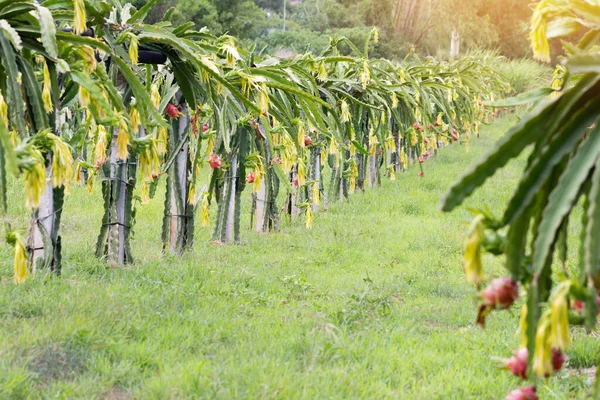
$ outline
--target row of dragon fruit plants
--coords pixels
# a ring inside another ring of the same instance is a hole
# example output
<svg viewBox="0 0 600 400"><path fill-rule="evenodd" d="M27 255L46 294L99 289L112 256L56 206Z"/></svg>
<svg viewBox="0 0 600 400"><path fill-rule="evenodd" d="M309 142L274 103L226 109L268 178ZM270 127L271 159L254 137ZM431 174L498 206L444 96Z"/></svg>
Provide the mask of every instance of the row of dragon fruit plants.
<svg viewBox="0 0 600 400"><path fill-rule="evenodd" d="M253 212L259 233L277 229L282 216L305 218L306 228L311 229L314 214L324 202L348 199L355 191L377 186L384 177L393 178L414 163L423 177L422 163L446 143L461 142L468 149L470 139L494 113L481 105L508 88L499 75L483 61L469 57L450 63L410 58L401 63L369 58L369 46L379 39L375 28L362 49L345 38L332 38L328 49L319 55L301 54L289 59L274 58L240 46L231 36L215 36L203 29L194 31L192 23L176 27L170 24L171 10L155 25L142 23L156 0L137 10L130 5L114 7L103 1L54 0L39 4L31 0L0 3L0 206L8 241L15 248L14 281L21 282L38 269L61 270L61 241L60 228L63 206L74 183L91 190L97 182L101 184L104 212L96 247L96 256L115 266L133 261L130 246L136 187L141 190L142 204L151 201L159 184L167 185L162 234L163 250L179 254L192 246L196 211L200 207L201 225L208 227L213 218L214 240L232 244L240 240L241 195L248 185L253 192ZM31 213L30 229L26 234L10 223L7 205L7 182L23 179L26 207ZM210 185L200 188L201 174L211 170ZM340 45L352 49L352 56L341 55Z"/></svg>

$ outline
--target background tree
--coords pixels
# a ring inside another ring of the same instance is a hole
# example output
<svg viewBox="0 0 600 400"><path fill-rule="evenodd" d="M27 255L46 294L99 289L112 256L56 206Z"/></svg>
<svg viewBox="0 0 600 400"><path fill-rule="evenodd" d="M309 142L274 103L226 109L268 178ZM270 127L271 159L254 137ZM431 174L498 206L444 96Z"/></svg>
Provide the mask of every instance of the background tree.
<svg viewBox="0 0 600 400"><path fill-rule="evenodd" d="M148 17L149 22L157 22L170 7L174 7L173 23L181 24L191 21L199 28L206 26L214 34L228 33L248 42L254 41L271 53L282 47L294 49L299 52L307 50L317 53L327 48L329 36L346 36L363 41L373 27L378 27L381 34L379 43L374 50L376 55L388 58L403 58L412 47L421 54L446 57L449 49L452 29L459 31L462 51L483 47L498 49L501 54L510 58L521 58L530 54L525 37L531 11L526 2L515 0L500 2L489 0L303 0L298 4L287 4L287 29L282 33L283 0L164 0L159 2ZM146 4L149 0L136 0L132 3L138 8ZM343 53L350 49L340 48Z"/></svg>
<svg viewBox="0 0 600 400"><path fill-rule="evenodd" d="M499 49L501 53L511 57L523 57L529 54L529 44L527 40L527 36L529 28L529 19L531 12L528 2L517 0L507 0L500 2L493 0L482 0L478 8L477 12L479 16L488 15L490 23L494 26L498 36L494 46Z"/></svg>

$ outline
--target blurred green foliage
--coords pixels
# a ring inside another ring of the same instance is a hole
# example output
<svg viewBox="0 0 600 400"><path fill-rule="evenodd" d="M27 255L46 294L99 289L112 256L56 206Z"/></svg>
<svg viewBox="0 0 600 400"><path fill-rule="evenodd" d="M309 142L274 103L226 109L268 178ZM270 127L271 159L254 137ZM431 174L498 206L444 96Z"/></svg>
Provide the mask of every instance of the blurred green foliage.
<svg viewBox="0 0 600 400"><path fill-rule="evenodd" d="M461 49L463 53L476 48L496 49L501 55L510 58L522 58L530 55L526 34L531 11L526 2L519 0L398 0L160 0L148 22L158 20L170 7L175 7L172 22L177 25L192 20L199 27L205 26L213 32L219 34L228 33L246 42L255 42L259 50L273 52L280 50L303 52L309 50L317 53L329 45L329 37L346 36L360 45L374 26L380 30L380 41L371 52L374 57L403 58L412 49L425 56L448 58L452 30L460 33ZM149 0L133 0L133 4L139 8ZM283 30L284 2L286 2L286 31Z"/></svg>

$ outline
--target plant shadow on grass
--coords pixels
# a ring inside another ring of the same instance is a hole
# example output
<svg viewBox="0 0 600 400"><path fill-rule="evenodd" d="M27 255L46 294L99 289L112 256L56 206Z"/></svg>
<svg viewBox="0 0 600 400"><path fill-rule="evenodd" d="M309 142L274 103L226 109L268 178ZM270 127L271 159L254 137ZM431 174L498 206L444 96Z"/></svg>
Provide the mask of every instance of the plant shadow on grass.
<svg viewBox="0 0 600 400"><path fill-rule="evenodd" d="M53 344L40 349L36 349L33 353L32 358L28 365L28 369L36 375L38 379L42 381L57 380L74 380L78 374L84 374L87 370L86 363L89 356L89 352L82 349L75 349L55 344Z"/></svg>

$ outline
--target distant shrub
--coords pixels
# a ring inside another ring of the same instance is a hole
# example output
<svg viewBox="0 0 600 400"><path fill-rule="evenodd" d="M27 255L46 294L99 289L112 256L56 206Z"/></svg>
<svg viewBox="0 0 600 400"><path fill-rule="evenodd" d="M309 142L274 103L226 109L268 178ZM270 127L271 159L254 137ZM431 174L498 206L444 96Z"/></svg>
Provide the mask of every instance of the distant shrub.
<svg viewBox="0 0 600 400"><path fill-rule="evenodd" d="M505 78L506 82L510 85L511 91L506 95L512 95L525 92L540 86L549 86L552 73L552 69L548 66L533 60L524 58L511 60L503 56L496 50L482 50L469 51L468 55L478 58L492 67Z"/></svg>
<svg viewBox="0 0 600 400"><path fill-rule="evenodd" d="M277 30L273 30L262 36L254 41L260 49L264 49L266 53L272 53L284 52L292 50L298 53L310 52L314 54L319 54L329 46L331 37L346 37L363 52L365 42L370 35L372 28L368 27L339 28L329 29L323 32L306 29L297 26L292 22L288 31ZM369 48L369 57L376 58L402 59L407 51L407 45L401 41L392 37L386 31L381 31L378 44L371 41ZM339 47L340 51L346 55L355 55L348 44L341 43Z"/></svg>
<svg viewBox="0 0 600 400"><path fill-rule="evenodd" d="M549 66L543 65L533 60L527 59L515 59L501 64L498 70L501 74L505 76L513 91L513 94L520 93L542 86L549 86L552 73L552 70Z"/></svg>

